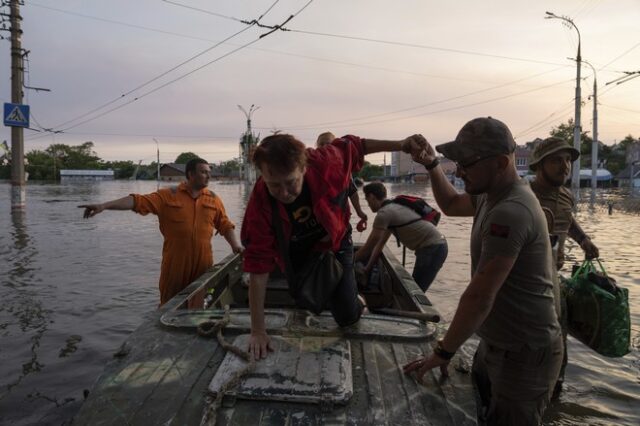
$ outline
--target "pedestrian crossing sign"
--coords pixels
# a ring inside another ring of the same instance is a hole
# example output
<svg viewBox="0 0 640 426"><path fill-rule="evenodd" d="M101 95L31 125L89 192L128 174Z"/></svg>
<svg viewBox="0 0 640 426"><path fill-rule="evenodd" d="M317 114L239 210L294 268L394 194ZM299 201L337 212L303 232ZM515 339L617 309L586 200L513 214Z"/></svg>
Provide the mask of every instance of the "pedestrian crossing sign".
<svg viewBox="0 0 640 426"><path fill-rule="evenodd" d="M14 127L29 127L29 106L27 105L8 103L4 103L4 125Z"/></svg>

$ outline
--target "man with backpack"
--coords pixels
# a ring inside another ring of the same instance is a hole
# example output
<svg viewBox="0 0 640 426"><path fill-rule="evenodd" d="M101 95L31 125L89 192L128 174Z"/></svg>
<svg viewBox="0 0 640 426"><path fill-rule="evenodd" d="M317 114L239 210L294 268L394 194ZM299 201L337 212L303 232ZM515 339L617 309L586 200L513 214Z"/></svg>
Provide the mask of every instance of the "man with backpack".
<svg viewBox="0 0 640 426"><path fill-rule="evenodd" d="M432 209L420 198L405 196L399 196L392 200L388 199L385 186L379 182L368 183L363 188L365 198L370 208L376 215L371 233L362 248L358 250L355 256L355 261L366 262L365 271L366 277L370 273L391 234L395 235L398 242L415 251L416 260L412 276L422 290L427 291L446 259L448 252L448 246L445 238L435 226L439 217L439 212Z"/></svg>

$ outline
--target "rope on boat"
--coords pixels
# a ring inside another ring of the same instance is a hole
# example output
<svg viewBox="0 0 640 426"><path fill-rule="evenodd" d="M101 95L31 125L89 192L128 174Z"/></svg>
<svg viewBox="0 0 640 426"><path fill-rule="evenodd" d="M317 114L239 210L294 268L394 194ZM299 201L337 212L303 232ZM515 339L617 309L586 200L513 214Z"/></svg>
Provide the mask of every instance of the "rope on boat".
<svg viewBox="0 0 640 426"><path fill-rule="evenodd" d="M215 321L207 321L198 325L197 331L200 336L208 337L215 335L221 347L226 351L231 352L245 361L248 364L243 368L237 371L222 385L217 393L209 391L205 398L205 407L200 426L216 426L217 411L220 407L224 396L228 391L237 385L242 377L252 371L255 367L255 361L249 353L226 341L221 331L230 323L230 318L229 307L225 305L225 312L222 319Z"/></svg>

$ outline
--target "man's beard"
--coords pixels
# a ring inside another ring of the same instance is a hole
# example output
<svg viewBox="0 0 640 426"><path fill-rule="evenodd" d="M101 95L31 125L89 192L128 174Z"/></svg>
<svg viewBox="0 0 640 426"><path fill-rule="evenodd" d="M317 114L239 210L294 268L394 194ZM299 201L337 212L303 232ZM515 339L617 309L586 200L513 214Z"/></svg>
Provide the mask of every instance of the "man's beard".
<svg viewBox="0 0 640 426"><path fill-rule="evenodd" d="M564 185L567 180L567 176L563 175L562 178L557 177L553 176L546 172L546 170L542 169L542 174L544 178L551 186L555 187L559 187Z"/></svg>

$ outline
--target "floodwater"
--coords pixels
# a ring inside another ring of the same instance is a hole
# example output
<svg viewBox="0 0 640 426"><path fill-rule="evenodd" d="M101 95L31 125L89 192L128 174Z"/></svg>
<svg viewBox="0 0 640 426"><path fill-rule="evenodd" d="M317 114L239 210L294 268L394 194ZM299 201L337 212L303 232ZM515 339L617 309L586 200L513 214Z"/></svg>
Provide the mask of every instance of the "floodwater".
<svg viewBox="0 0 640 426"><path fill-rule="evenodd" d="M83 398L119 346L157 305L159 297L157 288L162 242L154 216L141 217L131 212L108 211L90 220L84 220L77 204L109 200L135 192L145 193L155 190L155 182L134 182L118 181L83 185L30 183L27 190L27 208L25 213L10 213L9 183L0 183L0 367L0 425L53 425L68 424L81 405ZM640 216L616 211L610 216L603 207L590 211L586 206L577 213L578 220L599 247L608 272L629 290L632 313L633 351L623 358L613 359L600 356L573 339L569 339L569 359L564 392L550 408L546 425L640 425L640 265ZM469 234L471 219L443 217L440 227L449 242L449 256L436 281L427 293L448 322L452 319L459 297L469 280ZM223 199L229 215L239 226L247 196L244 184L212 183L210 187ZM390 195L402 193L421 195L432 201L431 192L425 185L388 184ZM217 235L213 241L215 259L223 259L230 251L224 240ZM569 243L569 259L580 258L579 248ZM354 241L363 243L367 235L355 232ZM401 259L402 251L390 240L393 252ZM407 252L407 268L412 268L413 256Z"/></svg>

